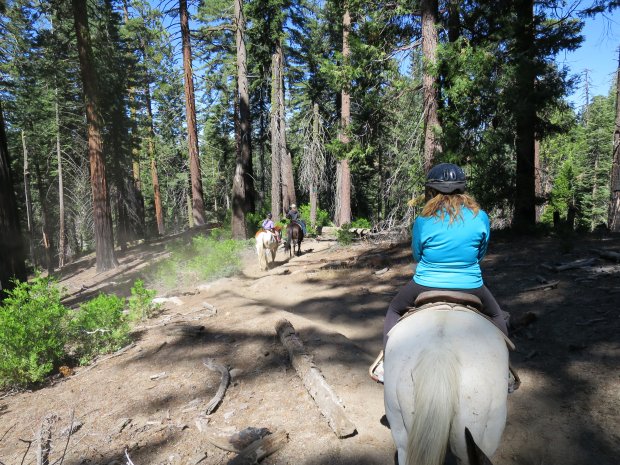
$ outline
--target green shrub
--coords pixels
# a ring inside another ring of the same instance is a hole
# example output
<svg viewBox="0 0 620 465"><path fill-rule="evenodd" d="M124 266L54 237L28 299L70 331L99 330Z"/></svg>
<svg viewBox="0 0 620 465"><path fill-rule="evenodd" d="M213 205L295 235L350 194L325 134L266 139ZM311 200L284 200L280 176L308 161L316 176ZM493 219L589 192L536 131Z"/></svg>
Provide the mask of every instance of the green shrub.
<svg viewBox="0 0 620 465"><path fill-rule="evenodd" d="M327 226L331 224L330 216L328 212L317 207L316 218L316 224L314 228L312 227L310 219L310 204L304 204L299 207L300 216L305 222L307 226L308 235L317 235L317 229L323 226Z"/></svg>
<svg viewBox="0 0 620 465"><path fill-rule="evenodd" d="M372 226L371 222L368 219L364 218L360 218L356 219L350 223L349 228L363 228L370 229Z"/></svg>
<svg viewBox="0 0 620 465"><path fill-rule="evenodd" d="M131 290L131 295L128 299L129 318L133 321L139 320L141 321L151 317L154 311L158 309L160 306L152 301L157 292L154 290L145 289L143 280L136 280Z"/></svg>
<svg viewBox="0 0 620 465"><path fill-rule="evenodd" d="M123 313L125 303L124 299L108 294L102 294L82 304L75 313L69 325L71 343L75 355L83 365L89 362L97 355L112 352L124 346L129 341L129 328Z"/></svg>
<svg viewBox="0 0 620 465"><path fill-rule="evenodd" d="M66 321L67 309L60 303L60 290L52 279L37 277L29 283L25 282L16 282L15 287L7 292L7 296L0 306L0 387L15 386L22 386L30 383L42 381L46 375L50 373L63 355L65 342L64 332Z"/></svg>
<svg viewBox="0 0 620 465"><path fill-rule="evenodd" d="M342 245L350 245L353 241L355 237L355 233L348 231L351 227L350 223L346 223L341 226L337 231L337 242Z"/></svg>

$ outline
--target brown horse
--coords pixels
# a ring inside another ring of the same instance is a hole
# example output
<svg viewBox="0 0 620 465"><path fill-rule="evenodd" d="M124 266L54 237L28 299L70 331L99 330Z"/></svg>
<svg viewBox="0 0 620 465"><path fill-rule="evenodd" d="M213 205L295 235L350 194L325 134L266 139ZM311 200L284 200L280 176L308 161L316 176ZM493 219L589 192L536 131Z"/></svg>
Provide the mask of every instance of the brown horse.
<svg viewBox="0 0 620 465"><path fill-rule="evenodd" d="M297 222L291 221L287 227L287 238L284 246L285 252L288 251L289 253L290 258L294 252L297 257L301 255L301 243L304 236L303 231L301 227ZM297 252L295 253L295 245L297 245Z"/></svg>

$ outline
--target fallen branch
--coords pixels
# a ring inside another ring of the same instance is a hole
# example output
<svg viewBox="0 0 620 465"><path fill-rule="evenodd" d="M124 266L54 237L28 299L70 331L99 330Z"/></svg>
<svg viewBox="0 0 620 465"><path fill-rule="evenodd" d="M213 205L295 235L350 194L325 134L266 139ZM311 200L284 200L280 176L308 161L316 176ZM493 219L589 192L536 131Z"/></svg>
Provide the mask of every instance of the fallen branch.
<svg viewBox="0 0 620 465"><path fill-rule="evenodd" d="M528 292L542 290L557 288L559 281L552 281L547 283L527 288L522 290L521 292Z"/></svg>
<svg viewBox="0 0 620 465"><path fill-rule="evenodd" d="M312 356L306 352L301 341L297 336L291 323L284 318L276 323L276 331L282 343L289 353L292 364L305 386L338 438L351 436L356 433L356 428L346 416L341 401L327 382L318 368L314 363Z"/></svg>
<svg viewBox="0 0 620 465"><path fill-rule="evenodd" d="M591 258L578 260L572 262L559 265L555 265L541 264L545 268L557 272L568 270L592 266L596 262L597 258Z"/></svg>
<svg viewBox="0 0 620 465"><path fill-rule="evenodd" d="M48 414L43 420L41 424L38 436L37 465L49 465L49 457L51 450L51 445L52 427L57 418L56 414Z"/></svg>
<svg viewBox="0 0 620 465"><path fill-rule="evenodd" d="M620 260L620 253L612 251L606 250L595 249L591 249L592 252L597 253L600 257L614 261L619 262Z"/></svg>
<svg viewBox="0 0 620 465"><path fill-rule="evenodd" d="M18 438L19 441L28 444L28 446L24 454L20 463L20 465L24 465L24 461L29 451L33 441L29 440L25 440L20 438Z"/></svg>
<svg viewBox="0 0 620 465"><path fill-rule="evenodd" d="M125 450L125 454L127 461L127 465L134 465L134 464L130 458L128 454L128 450L126 448Z"/></svg>
<svg viewBox="0 0 620 465"><path fill-rule="evenodd" d="M206 414L209 414L213 412L219 404L223 398L230 380L230 374L228 370L224 365L218 364L212 359L204 359L203 363L206 367L212 371L220 372L221 376L220 384L217 392L215 396L211 399L207 405L206 410Z"/></svg>
<svg viewBox="0 0 620 465"><path fill-rule="evenodd" d="M11 430L12 429L17 425L15 424L14 424L8 428L2 436L1 438L0 436L0 444L4 438Z"/></svg>
<svg viewBox="0 0 620 465"><path fill-rule="evenodd" d="M227 465L254 465L263 458L274 453L275 452L285 445L288 439L288 434L284 431L275 431L274 433L266 436L254 442L240 452L238 456L229 461Z"/></svg>
<svg viewBox="0 0 620 465"><path fill-rule="evenodd" d="M63 452L62 456L60 459L60 465L64 462L64 458L65 458L70 439L71 439L72 433L76 431L81 427L81 423L79 423L79 427L77 423L75 429L74 427L74 422L75 410L72 410L71 415L71 417L68 429L68 435ZM57 461L55 463L59 461L57 459Z"/></svg>
<svg viewBox="0 0 620 465"><path fill-rule="evenodd" d="M574 323L578 326L587 326L596 323L606 321L606 318L595 318L584 322L580 322Z"/></svg>

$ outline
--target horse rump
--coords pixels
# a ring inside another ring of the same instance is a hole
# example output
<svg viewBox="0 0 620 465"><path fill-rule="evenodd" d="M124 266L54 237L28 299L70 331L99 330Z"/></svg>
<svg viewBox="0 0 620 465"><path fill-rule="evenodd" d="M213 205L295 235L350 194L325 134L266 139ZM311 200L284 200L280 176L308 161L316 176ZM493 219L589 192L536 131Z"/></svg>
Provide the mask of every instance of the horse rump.
<svg viewBox="0 0 620 465"><path fill-rule="evenodd" d="M463 307L456 310L446 304L436 307L423 309L401 321L390 331L384 357L384 397L386 414L398 452L399 465L440 465L444 460L448 445L460 463L472 465L491 465L488 458L498 447L505 424L508 375L508 351L501 332L489 321ZM467 438L466 427L471 437Z"/></svg>

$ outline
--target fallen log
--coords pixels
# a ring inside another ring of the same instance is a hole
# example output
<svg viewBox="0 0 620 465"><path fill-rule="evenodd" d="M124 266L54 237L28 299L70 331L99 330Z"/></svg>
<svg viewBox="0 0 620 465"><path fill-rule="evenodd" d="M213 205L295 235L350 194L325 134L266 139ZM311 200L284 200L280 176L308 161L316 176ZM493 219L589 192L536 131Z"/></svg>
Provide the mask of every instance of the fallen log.
<svg viewBox="0 0 620 465"><path fill-rule="evenodd" d="M597 258L591 258L585 259L578 260L568 263L558 265L554 265L542 264L543 267L556 272L592 266L596 262Z"/></svg>
<svg viewBox="0 0 620 465"><path fill-rule="evenodd" d="M306 352L303 344L296 334L294 328L288 320L282 319L276 323L276 331L282 343L287 350L293 366L323 415L327 418L328 423L338 438L348 437L356 433L356 428L345 414L343 406L339 398L325 379L319 369L314 363L312 356Z"/></svg>
<svg viewBox="0 0 620 465"><path fill-rule="evenodd" d="M284 431L276 431L272 434L270 434L252 443L240 452L238 456L229 461L227 465L253 465L258 463L263 458L274 453L275 452L285 445L288 439L288 434Z"/></svg>
<svg viewBox="0 0 620 465"><path fill-rule="evenodd" d="M602 258L603 258L618 262L620 261L620 253L608 250L592 249L590 250L595 253L596 253Z"/></svg>
<svg viewBox="0 0 620 465"><path fill-rule="evenodd" d="M206 367L212 371L220 372L221 376L220 384L217 392L215 396L211 399L207 405L206 410L207 415L213 412L219 404L223 398L227 388L230 381L230 375L228 369L223 365L217 363L212 359L204 359L203 363Z"/></svg>

